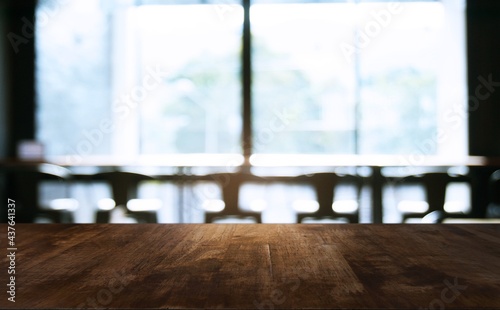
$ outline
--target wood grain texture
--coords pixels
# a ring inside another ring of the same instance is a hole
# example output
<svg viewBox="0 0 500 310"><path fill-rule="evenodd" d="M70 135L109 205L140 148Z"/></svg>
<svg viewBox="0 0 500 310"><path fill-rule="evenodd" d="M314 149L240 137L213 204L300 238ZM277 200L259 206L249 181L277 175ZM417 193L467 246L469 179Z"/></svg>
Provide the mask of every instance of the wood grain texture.
<svg viewBox="0 0 500 310"><path fill-rule="evenodd" d="M254 308L267 309L290 308L382 308L429 309L500 308L500 225L367 225L257 224L253 225L207 224L78 224L18 224L16 228L16 303L8 302L6 292L0 300L0 308ZM3 281L7 281L8 258L4 255L2 262ZM6 249L6 233L1 233L2 248ZM7 225L0 225L0 231L7 232Z"/></svg>

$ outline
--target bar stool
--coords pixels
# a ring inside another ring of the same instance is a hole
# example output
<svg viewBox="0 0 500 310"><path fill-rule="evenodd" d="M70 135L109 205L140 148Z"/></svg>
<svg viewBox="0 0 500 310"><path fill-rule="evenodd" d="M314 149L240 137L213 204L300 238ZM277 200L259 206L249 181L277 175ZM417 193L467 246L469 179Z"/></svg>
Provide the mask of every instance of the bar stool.
<svg viewBox="0 0 500 310"><path fill-rule="evenodd" d="M400 180L400 184L405 185L416 185L423 186L425 192L426 200L420 203L422 211L413 211L408 208L403 207L401 201L398 205L398 209L402 210L403 222L412 218L418 218L422 219L422 222L431 223L441 223L446 218L463 218L467 217L467 214L458 212L448 212L445 207L446 199L446 194L447 188L450 183L465 183L470 184L471 180L468 176L460 175L451 175L446 172L430 172L419 175L414 175L405 177Z"/></svg>
<svg viewBox="0 0 500 310"><path fill-rule="evenodd" d="M21 207L21 212L32 213L27 215L33 222L38 218L46 218L55 223L74 223L74 211L78 208L79 204L77 200L70 197L70 181L72 176L70 170L63 167L52 164L38 164L33 166L28 166L17 169L13 173L16 191L16 196L17 204ZM62 185L62 193L45 201L41 201L41 195L40 187L50 181L52 182L56 181L58 185Z"/></svg>
<svg viewBox="0 0 500 310"><path fill-rule="evenodd" d="M354 175L341 175L331 172L325 172L308 175L304 175L298 176L294 182L310 184L314 187L316 194L317 206L317 210L312 212L297 212L297 223L302 223L305 218L312 218L317 220L324 219L336 219L345 218L351 223L359 223L359 201L362 185L362 178ZM335 201L335 189L341 184L350 184L355 187L356 195L356 200L342 201ZM345 204L341 207L336 207L335 204Z"/></svg>
<svg viewBox="0 0 500 310"><path fill-rule="evenodd" d="M111 186L113 199L105 199L98 202L98 210L96 216L96 223L106 223L110 222L111 216L111 212L117 207L125 208L126 214L140 222L153 223L158 223L157 214L158 210L161 208L162 204L159 199L138 199L138 187L141 182L146 181L154 180L155 178L151 176L134 172L118 171L99 172L93 176L93 180L101 180L106 182Z"/></svg>
<svg viewBox="0 0 500 310"><path fill-rule="evenodd" d="M242 183L246 182L253 179L252 176L239 173L231 174L233 173L221 173L217 174L213 174L206 177L208 179L215 182L221 187L224 205L220 211L215 212L205 211L205 223L211 223L218 219L229 218L243 219L250 218L254 219L256 223L261 223L262 221L260 212L244 211L239 206L239 191Z"/></svg>

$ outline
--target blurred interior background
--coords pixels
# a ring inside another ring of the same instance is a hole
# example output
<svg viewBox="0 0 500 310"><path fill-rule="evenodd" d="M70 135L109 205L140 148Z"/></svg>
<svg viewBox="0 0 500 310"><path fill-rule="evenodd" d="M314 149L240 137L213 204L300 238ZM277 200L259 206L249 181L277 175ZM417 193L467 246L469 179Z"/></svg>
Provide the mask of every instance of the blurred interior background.
<svg viewBox="0 0 500 310"><path fill-rule="evenodd" d="M500 217L499 206L500 130L497 88L500 84L500 64L494 48L500 40L497 30L500 25L500 3L490 0L465 1L461 0L420 1L264 0L14 0L0 3L0 112L1 195L16 200L19 222L157 222L161 223L250 222L277 223L318 222L392 223L417 222L495 221ZM1 218L7 221L6 206Z"/></svg>

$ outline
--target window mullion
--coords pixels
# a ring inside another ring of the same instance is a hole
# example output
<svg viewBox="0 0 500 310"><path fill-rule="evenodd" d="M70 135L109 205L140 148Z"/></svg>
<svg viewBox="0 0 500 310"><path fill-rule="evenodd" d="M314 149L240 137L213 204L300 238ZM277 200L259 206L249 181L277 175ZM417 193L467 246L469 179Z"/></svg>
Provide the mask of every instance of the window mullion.
<svg viewBox="0 0 500 310"><path fill-rule="evenodd" d="M242 96L243 102L242 117L243 121L242 140L243 154L245 158L245 165L249 165L249 159L252 152L252 129L251 86L252 71L251 56L251 39L250 16L250 12L251 0L242 0L244 12L244 17L242 37L243 42L242 49Z"/></svg>

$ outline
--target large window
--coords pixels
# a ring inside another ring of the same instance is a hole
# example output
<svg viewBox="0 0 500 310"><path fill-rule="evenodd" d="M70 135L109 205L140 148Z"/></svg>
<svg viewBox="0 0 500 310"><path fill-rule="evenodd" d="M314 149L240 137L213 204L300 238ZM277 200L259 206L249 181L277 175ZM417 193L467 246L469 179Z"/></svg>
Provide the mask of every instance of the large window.
<svg viewBox="0 0 500 310"><path fill-rule="evenodd" d="M45 144L48 156L67 156L73 160L102 155L129 158L191 154L242 155L243 139L252 139L252 154L415 154L454 157L466 155L466 105L464 3L456 0L387 2L378 1L252 1L249 7L238 1L160 1L43 0L39 2L37 13L37 138ZM243 134L243 122L249 119L243 107L243 88L251 89L251 132ZM244 35L251 35L251 67L247 72L242 63ZM245 9L249 10L251 33L242 31ZM251 75L251 83L241 77Z"/></svg>

